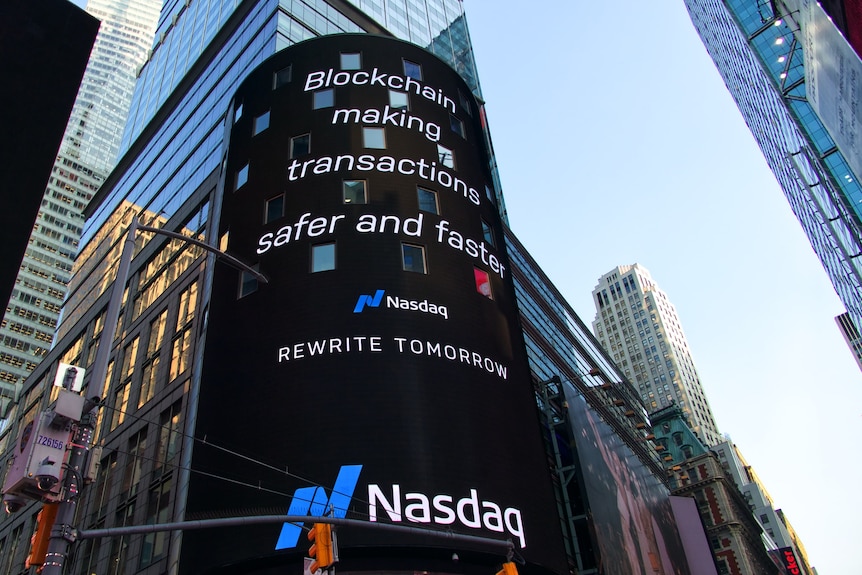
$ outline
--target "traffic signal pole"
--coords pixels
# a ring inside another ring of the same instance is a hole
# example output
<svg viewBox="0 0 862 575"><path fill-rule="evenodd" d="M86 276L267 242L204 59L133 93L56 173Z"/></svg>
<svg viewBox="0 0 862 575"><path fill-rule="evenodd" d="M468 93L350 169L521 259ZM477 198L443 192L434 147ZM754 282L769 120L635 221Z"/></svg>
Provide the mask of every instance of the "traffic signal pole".
<svg viewBox="0 0 862 575"><path fill-rule="evenodd" d="M125 285L128 279L138 226L137 218L133 218L125 238L109 302L105 316L105 320L87 390L87 397L80 422L76 426L65 471L62 496L43 567L42 575L62 575L70 544L75 541L73 524L83 479L82 471L87 463L87 457L97 419L97 408L101 401L107 374L108 360L116 332Z"/></svg>

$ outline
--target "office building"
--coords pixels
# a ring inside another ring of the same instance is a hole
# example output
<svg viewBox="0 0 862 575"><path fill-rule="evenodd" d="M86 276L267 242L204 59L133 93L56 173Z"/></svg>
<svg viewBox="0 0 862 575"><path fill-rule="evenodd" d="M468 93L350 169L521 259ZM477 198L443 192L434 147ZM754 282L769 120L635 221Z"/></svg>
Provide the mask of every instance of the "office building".
<svg viewBox="0 0 862 575"><path fill-rule="evenodd" d="M21 389L22 383L51 346L62 304L65 299L84 219L83 211L114 165L131 100L138 70L145 60L152 41L162 0L90 0L87 9L95 26L102 20L94 45L83 54L89 58L70 114L63 118L64 131L61 142L55 141L50 153L54 165L49 176L39 183L41 204L35 223L27 222L16 209L9 215L24 224L29 241L25 252L8 260L15 263L17 276L0 330L0 418L8 404ZM27 127L14 133L42 135L42 131L32 129L31 119L42 114L26 114L20 107L11 107L18 118L26 119ZM46 64L31 64L42 78L46 69L66 69L56 60ZM40 6L38 19L59 18L64 14L46 6ZM40 93L53 93L57 83L53 79ZM16 140L16 146L30 154L31 148ZM65 28L54 34L67 35Z"/></svg>
<svg viewBox="0 0 862 575"><path fill-rule="evenodd" d="M626 266L619 266L602 276L592 293L597 312L592 327L597 338L637 389L640 398L651 413L675 403L681 408L693 430L706 445L713 445L722 440L697 372L687 340L674 306L665 294L652 279L648 270L639 264Z"/></svg>
<svg viewBox="0 0 862 575"><path fill-rule="evenodd" d="M728 439L715 446L714 450L724 471L734 482L746 501L749 508L767 536L768 548L783 560L785 551L789 549L801 573L808 575L814 573L803 544L781 509L776 509L772 498L752 467L743 457L737 445Z"/></svg>
<svg viewBox="0 0 862 575"><path fill-rule="evenodd" d="M53 332L49 311L19 302L23 299L41 301L41 293L30 286L38 284L42 292L48 291L54 269L43 271L47 278L29 278L26 283L16 279L28 243L51 171L98 28L98 22L67 0L54 0L38 6L30 2L11 0L0 5L0 51L4 56L0 62L0 71L8 84L2 99L2 124L7 135L0 150L0 174L4 183L2 197L5 208L0 218L0 242L3 246L0 270L0 299L10 309L0 334L0 429L4 413L15 394L15 384L24 380L16 374L28 373L38 362L50 343ZM46 334L40 340L31 336L37 332ZM56 74L46 75L45 69L55 70ZM57 311L62 301L62 296L56 302Z"/></svg>
<svg viewBox="0 0 862 575"><path fill-rule="evenodd" d="M862 189L860 185L860 130L857 96L862 69L857 51L849 44L818 2L787 0L766 3L753 0L685 0L692 21L812 245L857 330L862 324L862 264L857 256L862 250ZM849 37L857 44L858 16L840 9L855 3L830 2L824 4L835 13L843 12Z"/></svg>
<svg viewBox="0 0 862 575"><path fill-rule="evenodd" d="M244 515L322 515L328 506L336 518L436 530L451 540L343 526L339 531L342 571L496 572L507 553L453 535L512 540L526 574L628 572L688 573L689 558L676 525L700 525L696 513L675 513L646 410L631 386L507 227L462 6L455 0L397 3L226 1L166 2L150 58L141 71L119 162L88 207L81 248L56 344L28 379L8 432L0 436L3 464L11 459L29 423L59 395L53 383L61 363L89 369L84 394L104 397L92 455L100 464L78 502L78 529L92 533L96 529ZM300 537L302 525L279 523L269 526L81 537L70 563L75 573L272 573L302 568L307 545ZM193 243L145 231L137 233L128 286L117 318L107 311L131 219L223 248L266 275L230 269ZM35 504L0 522L0 555L33 532ZM106 379L92 371L109 348ZM18 569L23 554L15 547L6 564Z"/></svg>

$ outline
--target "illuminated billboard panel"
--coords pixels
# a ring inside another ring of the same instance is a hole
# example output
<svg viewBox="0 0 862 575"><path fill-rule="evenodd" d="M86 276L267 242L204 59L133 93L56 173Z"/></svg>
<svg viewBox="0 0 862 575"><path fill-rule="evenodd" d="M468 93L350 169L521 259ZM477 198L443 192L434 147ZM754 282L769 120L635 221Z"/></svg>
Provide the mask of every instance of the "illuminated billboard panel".
<svg viewBox="0 0 862 575"><path fill-rule="evenodd" d="M252 72L235 94L224 170L220 228L229 253L255 265L270 279L265 285L216 265L209 308L196 436L207 441L195 447L188 508L189 517L247 513L323 513L512 541L528 572L566 571L559 521L540 432L499 214L494 202L477 102L457 73L430 53L401 41L368 35L338 35L307 41L278 53ZM188 573L237 562L279 563L307 549L298 527L277 525L184 535L183 568ZM468 544L345 528L338 533L344 561L360 550L379 549L388 557L394 548L472 550Z"/></svg>
<svg viewBox="0 0 862 575"><path fill-rule="evenodd" d="M688 561L677 527L674 513L667 488L638 458L613 430L587 403L583 397L568 390L566 394L568 405L568 414L572 428L579 431L575 440L577 455L588 503L589 516L603 574L636 574L689 575Z"/></svg>

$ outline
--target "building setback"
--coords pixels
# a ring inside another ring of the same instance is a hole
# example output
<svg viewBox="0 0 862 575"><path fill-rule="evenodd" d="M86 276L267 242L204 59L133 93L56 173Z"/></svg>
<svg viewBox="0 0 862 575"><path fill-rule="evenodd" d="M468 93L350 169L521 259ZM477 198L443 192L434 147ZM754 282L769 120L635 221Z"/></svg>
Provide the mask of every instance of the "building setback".
<svg viewBox="0 0 862 575"><path fill-rule="evenodd" d="M681 408L691 427L705 444L712 445L722 440L699 377L682 327L674 306L652 279L647 269L637 264L629 266L620 266L602 276L592 294L597 311L593 326L594 333L605 349L637 388L637 392L649 411L654 412L675 403Z"/></svg>
<svg viewBox="0 0 862 575"><path fill-rule="evenodd" d="M858 54L816 1L788 0L764 3L753 0L685 0L691 20L803 228L857 330L862 326L862 264L857 256L862 250L862 188L860 184L860 126L856 99L862 67ZM858 46L859 16L856 8L842 14L838 2L829 2L827 8L838 15L853 44Z"/></svg>
<svg viewBox="0 0 862 575"><path fill-rule="evenodd" d="M644 406L628 382L505 224L504 212L462 8L457 1L410 2L406 8L373 2L323 4L192 0L165 3L151 57L141 72L120 160L90 205L58 341L29 379L0 445L5 465L28 422L58 395L50 385L60 362L90 368L101 343L111 348L107 382L85 381L104 401L95 438L99 468L78 502L78 528L84 530L225 516L322 512L328 504L348 517L513 541L527 574L655 571L690 574L661 462ZM150 533L81 539L71 560L72 573L272 573L299 567L307 548L296 526L279 524L229 531ZM495 573L505 556L476 545L342 528L342 570ZM125 231L131 218L236 252L272 280L266 284L227 268L187 242L141 233L118 323L105 312ZM9 573L20 568L36 505L0 521L0 549ZM116 339L102 336L105 325L118 325Z"/></svg>
<svg viewBox="0 0 862 575"><path fill-rule="evenodd" d="M84 58L89 58L80 86L69 116L62 118L65 129L61 142L49 151L54 161L50 176L40 183L41 208L34 224L25 226L29 241L23 257L9 258L20 264L7 309L0 326L0 419L7 405L20 392L25 379L51 346L58 319L66 294L84 220L83 211L115 163L133 92L137 73L150 48L162 0L90 0L87 7L91 23L96 17L102 22L91 51L87 48ZM27 114L19 107L10 107L18 118L27 118L28 130L43 137L45 131L32 127L32 118L44 114ZM46 68L65 70L69 67L54 60L47 64L30 63L42 78ZM39 10L38 19L61 18L66 13L43 5ZM57 85L52 76L51 88L38 93L56 93ZM13 210L14 219L23 223L20 211Z"/></svg>

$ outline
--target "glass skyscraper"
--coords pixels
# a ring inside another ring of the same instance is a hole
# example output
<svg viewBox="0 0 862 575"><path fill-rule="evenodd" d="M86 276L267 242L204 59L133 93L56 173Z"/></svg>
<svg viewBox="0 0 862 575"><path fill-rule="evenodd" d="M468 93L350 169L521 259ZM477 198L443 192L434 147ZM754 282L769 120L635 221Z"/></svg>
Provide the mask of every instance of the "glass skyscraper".
<svg viewBox="0 0 862 575"><path fill-rule="evenodd" d="M139 68L144 62L152 39L162 0L90 0L86 11L102 21L43 200L0 331L0 418L8 404L21 389L22 383L51 346L61 307L65 298L84 220L83 211L115 163Z"/></svg>
<svg viewBox="0 0 862 575"><path fill-rule="evenodd" d="M858 257L862 252L862 188L859 183L857 97L860 60L816 2L791 0L768 2L752 0L685 0L693 23L810 241L855 326L862 326L862 265Z"/></svg>
<svg viewBox="0 0 862 575"><path fill-rule="evenodd" d="M602 276L592 294L597 314L592 326L596 336L620 368L638 389L638 393L650 414L675 404L682 410L691 428L703 443L709 446L720 443L721 437L696 369L686 337L673 304L653 280L648 270L638 264L628 266L619 266Z"/></svg>

